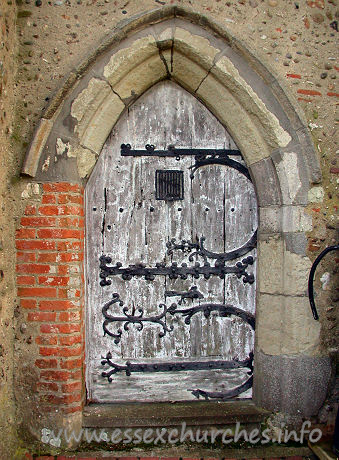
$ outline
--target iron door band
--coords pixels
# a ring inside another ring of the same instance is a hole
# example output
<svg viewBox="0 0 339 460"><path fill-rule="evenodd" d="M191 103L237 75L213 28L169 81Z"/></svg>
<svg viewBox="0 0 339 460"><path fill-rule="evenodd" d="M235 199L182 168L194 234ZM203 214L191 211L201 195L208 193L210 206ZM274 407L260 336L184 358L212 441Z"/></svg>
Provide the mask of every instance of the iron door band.
<svg viewBox="0 0 339 460"><path fill-rule="evenodd" d="M100 285L103 287L111 284L109 277L119 275L127 282L136 276L143 276L147 280L153 281L156 276L167 276L171 279L181 278L186 279L190 275L196 278L203 276L206 280L212 276L218 276L222 279L229 274L235 274L238 278L242 278L244 284L254 282L254 274L247 271L247 267L255 262L253 257L249 256L232 266L225 266L226 262L240 257L246 254L256 247L257 235L256 229L249 240L240 248L223 253L214 253L204 248L205 237L201 236L198 243L182 240L179 244L172 238L167 244L167 254L171 255L175 251L190 253L189 258L190 263L196 262L190 266L184 263L179 266L173 262L169 267L162 263L158 263L153 267L146 267L143 263L123 268L120 262L112 266L112 258L104 254L100 258ZM168 315L180 314L185 317L185 323L190 324L191 317L200 311L207 319L213 311L217 311L221 317L237 316L255 330L255 316L231 305L210 303L198 305L185 309L179 308L178 304L174 303L169 307L165 304L159 304L162 312L157 315L146 317L142 308L129 310L123 303L118 293L113 293L113 298L102 307L104 334L113 338L115 344L119 344L123 333L121 328L114 332L109 329L109 324L117 322L123 322L123 328L126 332L131 324L137 324L137 328L140 332L146 322L158 324L162 329L159 333L159 337L163 337L173 330L173 326L168 326L167 321ZM124 371L128 377L133 372L160 372L196 370L248 368L248 379L241 385L231 390L223 392L210 392L199 389L188 389L197 398L224 400L236 397L253 386L253 349L245 360L216 361L155 363L151 364L145 363L134 364L128 361L123 365L115 363L111 360L112 356L110 351L102 359L101 364L110 368L102 373L102 377L107 378L108 382L113 382L112 375ZM200 167L213 164L224 165L235 169L251 181L248 169L241 163L230 158L229 155L236 156L242 156L239 150L212 149L176 149L170 145L169 150L155 150L154 145L146 145L145 150L132 150L130 144L121 144L121 156L167 156L174 157L179 160L181 155L195 155L195 164L190 167L192 180L196 171ZM109 309L114 303L122 307L122 315L116 316L110 314ZM207 259L216 260L213 267ZM196 259L202 258L202 266ZM192 287L189 293L179 293L181 296L192 292ZM197 298L198 292L190 298Z"/></svg>

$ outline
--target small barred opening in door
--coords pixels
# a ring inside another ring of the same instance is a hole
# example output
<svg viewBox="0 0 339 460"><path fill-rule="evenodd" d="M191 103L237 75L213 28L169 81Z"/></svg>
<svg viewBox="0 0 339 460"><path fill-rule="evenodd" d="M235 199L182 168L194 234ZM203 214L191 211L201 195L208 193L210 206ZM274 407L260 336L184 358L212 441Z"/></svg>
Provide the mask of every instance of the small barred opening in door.
<svg viewBox="0 0 339 460"><path fill-rule="evenodd" d="M174 83L167 81L155 86L135 103L112 130L86 188L87 250L87 384L90 400L98 402L163 401L190 401L199 399L222 400L251 397L255 316L255 287L257 208L255 191L241 153L227 131L207 109L191 95Z"/></svg>

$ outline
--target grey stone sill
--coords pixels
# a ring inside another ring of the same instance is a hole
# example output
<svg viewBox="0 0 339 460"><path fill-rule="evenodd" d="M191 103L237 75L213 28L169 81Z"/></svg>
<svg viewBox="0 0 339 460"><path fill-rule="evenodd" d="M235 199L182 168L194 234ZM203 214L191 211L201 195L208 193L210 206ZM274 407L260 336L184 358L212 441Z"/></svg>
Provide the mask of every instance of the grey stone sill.
<svg viewBox="0 0 339 460"><path fill-rule="evenodd" d="M256 407L251 400L241 400L228 402L208 401L179 402L175 403L166 402L162 403L135 403L113 404L90 404L85 407L83 413L83 427L89 427L126 428L180 426L184 422L189 426L210 426L235 424L237 421L243 424L261 423L271 414L266 410Z"/></svg>

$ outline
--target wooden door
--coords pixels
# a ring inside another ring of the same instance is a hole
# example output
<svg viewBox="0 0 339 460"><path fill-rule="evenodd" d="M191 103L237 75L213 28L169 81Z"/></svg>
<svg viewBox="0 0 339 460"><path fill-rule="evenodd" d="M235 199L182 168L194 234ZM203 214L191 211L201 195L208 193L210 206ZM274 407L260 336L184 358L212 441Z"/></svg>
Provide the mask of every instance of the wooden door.
<svg viewBox="0 0 339 460"><path fill-rule="evenodd" d="M241 155L227 131L203 105L187 92L167 80L153 87L130 108L112 131L86 187L87 372L87 385L90 400L99 402L152 401L176 401L251 397L252 353L254 342L255 278L257 207L254 188Z"/></svg>

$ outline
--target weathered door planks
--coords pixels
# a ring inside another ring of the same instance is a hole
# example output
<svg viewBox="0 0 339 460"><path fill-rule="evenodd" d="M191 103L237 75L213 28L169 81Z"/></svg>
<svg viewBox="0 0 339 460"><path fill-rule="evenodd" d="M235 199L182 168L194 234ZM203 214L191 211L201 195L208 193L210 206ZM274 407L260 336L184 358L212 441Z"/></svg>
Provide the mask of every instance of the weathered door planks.
<svg viewBox="0 0 339 460"><path fill-rule="evenodd" d="M123 317L123 307L127 307L130 315L133 309L143 308L145 316L159 315L163 310L160 304L178 303L181 297L165 297L165 291L187 292L195 285L203 299L186 299L179 308L189 308L203 303L228 304L253 314L255 310L255 284L245 284L234 275L226 275L224 280L212 275L208 280L201 276L197 279L190 276L185 280L159 276L152 280L134 277L127 282L117 275L111 277L112 285L100 286L99 258L103 253L112 257L112 265L120 261L123 267L141 263L150 268L161 262L168 265L174 262L191 264L188 254L178 250L169 255L167 244L174 237L179 244L183 240L196 242L204 235L206 249L216 252L224 252L243 246L257 228L257 208L254 188L247 178L232 168L222 165L207 165L196 170L192 180L190 167L194 164L194 156L172 157L121 157L120 144L130 143L134 149L145 149L145 144L154 144L157 149L166 149L170 144L180 148L198 148L237 149L229 134L204 106L184 90L171 82L163 82L154 87L138 100L120 120L108 138L86 188L86 239L87 325L87 383L89 399L100 402L194 400L198 397L189 390L201 389L211 392L224 392L239 385L247 379L248 368L160 372L136 372L127 377L125 372L114 373L112 384L100 374L110 367L101 365L101 358L111 353L113 362L122 365L129 361L133 363L183 362L246 359L253 348L254 338L253 329L245 322L236 316L223 317L215 310L206 318L201 312L193 315L190 324L186 324L183 315L168 315L167 326L174 329L160 338L161 327L155 323L144 323L141 331L137 324L130 324L128 330L124 330L124 322L108 324L111 331L123 330L117 345L112 337L103 335L103 306L112 299L112 293L118 293L124 304L114 303L109 310L114 315ZM184 200L170 202L155 199L155 173L156 169L184 171ZM252 390L248 390L240 397L250 397ZM252 255L256 259L256 248L244 256ZM255 275L255 262L248 271ZM243 258L227 262L232 266Z"/></svg>

